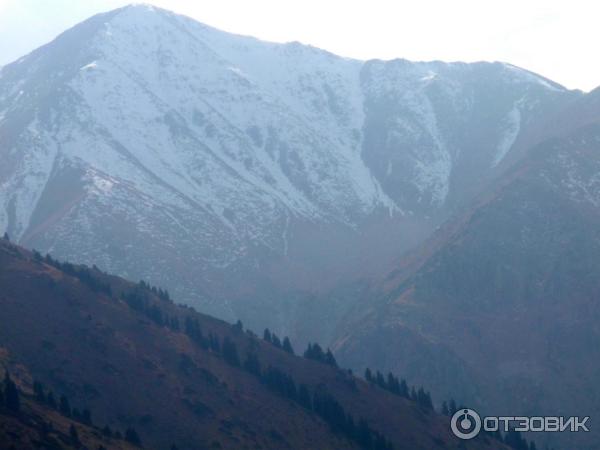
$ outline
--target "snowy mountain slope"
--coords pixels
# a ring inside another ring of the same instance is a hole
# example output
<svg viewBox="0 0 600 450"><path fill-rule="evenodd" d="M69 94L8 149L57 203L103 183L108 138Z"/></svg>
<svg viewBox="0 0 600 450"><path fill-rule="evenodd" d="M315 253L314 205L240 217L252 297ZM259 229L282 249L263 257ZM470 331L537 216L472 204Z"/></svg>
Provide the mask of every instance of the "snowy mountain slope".
<svg viewBox="0 0 600 450"><path fill-rule="evenodd" d="M0 227L21 243L76 261L101 264L106 269L132 278L150 278L192 304L216 299L210 311L221 316L242 317L248 309L218 299L245 288L245 281L268 279L269 264L288 268L290 274L306 269L321 283L331 277L330 269L359 264L365 252L377 260L379 249L401 250L419 240L457 207L464 205L524 149L530 132L542 119L579 95L528 72L505 64L415 63L402 60L365 62L342 58L298 43L274 44L223 32L160 9L139 4L93 17L0 71ZM394 228L401 238L390 242L381 230ZM326 264L310 255L314 246L328 258ZM331 243L341 235L344 243Z"/></svg>
<svg viewBox="0 0 600 450"><path fill-rule="evenodd" d="M526 71L501 63L413 63L402 59L388 62L370 61L363 68L361 77L366 96L365 108L367 112L363 144L363 154L365 161L382 184L384 191L405 209L428 214L439 207L464 205L478 191L499 173L505 163L531 144L529 134L548 114L561 108L567 98L576 95Z"/></svg>

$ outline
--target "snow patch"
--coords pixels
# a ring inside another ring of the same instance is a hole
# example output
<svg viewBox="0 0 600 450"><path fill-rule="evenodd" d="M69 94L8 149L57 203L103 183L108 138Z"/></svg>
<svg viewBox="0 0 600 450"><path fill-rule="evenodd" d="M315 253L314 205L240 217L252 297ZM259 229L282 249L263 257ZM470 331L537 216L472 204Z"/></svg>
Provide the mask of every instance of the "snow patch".
<svg viewBox="0 0 600 450"><path fill-rule="evenodd" d="M92 62L83 66L78 70L83 71L84 71L97 68L97 62L95 61Z"/></svg>
<svg viewBox="0 0 600 450"><path fill-rule="evenodd" d="M534 73L528 71L519 67L506 63L502 63L504 67L510 71L515 77L515 78L532 82L536 83L551 91L562 92L566 90L565 88L550 83L542 77Z"/></svg>
<svg viewBox="0 0 600 450"><path fill-rule="evenodd" d="M423 82L428 82L432 81L438 77L438 74L432 71L429 71L428 74L420 78L420 81Z"/></svg>
<svg viewBox="0 0 600 450"><path fill-rule="evenodd" d="M491 166L493 168L497 166L505 157L513 146L519 134L521 126L521 116L520 107L522 100L516 102L506 117L503 127L503 134L497 146L496 153L492 161Z"/></svg>
<svg viewBox="0 0 600 450"><path fill-rule="evenodd" d="M229 70L235 74L245 79L248 79L248 77L240 68L236 67L229 67L228 70Z"/></svg>
<svg viewBox="0 0 600 450"><path fill-rule="evenodd" d="M105 176L102 176L98 173L92 170L88 170L87 173L88 177L91 179L92 185L92 190L99 194L104 195L109 194L113 188L118 182L115 180Z"/></svg>

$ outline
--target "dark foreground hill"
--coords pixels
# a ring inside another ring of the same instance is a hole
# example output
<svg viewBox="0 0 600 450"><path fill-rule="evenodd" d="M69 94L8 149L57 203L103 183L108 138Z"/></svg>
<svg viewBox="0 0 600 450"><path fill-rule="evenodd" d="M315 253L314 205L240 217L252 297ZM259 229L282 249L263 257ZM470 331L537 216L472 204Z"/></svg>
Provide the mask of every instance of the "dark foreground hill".
<svg viewBox="0 0 600 450"><path fill-rule="evenodd" d="M82 439L96 435L107 426L125 436L125 430L135 430L145 448L170 448L174 445L180 449L222 448L227 449L326 449L391 448L400 449L505 448L487 436L464 445L449 434L448 418L437 414L428 407L370 384L331 364L296 356L242 329L174 304L167 294L144 283L136 285L93 269L61 263L2 241L0 247L0 341L3 368L9 369L21 392L22 401L21 412L0 414L0 430L19 428L20 444L14 448L36 448L25 444L29 436L39 436L39 421L55 422L53 428L64 434L73 420L89 424L79 426ZM119 448L123 440L112 443L89 441L110 448ZM58 404L54 410L47 400L50 391ZM66 413L60 400L63 395L70 403ZM14 435L0 432L3 439Z"/></svg>

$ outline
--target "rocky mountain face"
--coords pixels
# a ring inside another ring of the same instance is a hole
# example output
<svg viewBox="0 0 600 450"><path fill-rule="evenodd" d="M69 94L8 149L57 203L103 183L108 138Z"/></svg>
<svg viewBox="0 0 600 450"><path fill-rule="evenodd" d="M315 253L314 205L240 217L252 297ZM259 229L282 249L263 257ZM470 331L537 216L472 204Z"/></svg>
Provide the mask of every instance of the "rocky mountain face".
<svg viewBox="0 0 600 450"><path fill-rule="evenodd" d="M549 117L582 96L543 78L507 64L351 60L300 43L274 44L222 32L181 16L148 6L131 6L93 17L0 71L0 224L18 243L74 261L83 262L135 279L149 279L168 288L177 298L224 318L243 318L250 326L293 330L297 327L308 295L320 295L342 282L382 272L395 257L425 239L449 214L463 207L509 165L524 155Z"/></svg>
<svg viewBox="0 0 600 450"><path fill-rule="evenodd" d="M436 387L434 396L446 398L459 392L462 401L477 407L488 414L529 415L573 415L594 417L599 414L597 380L600 373L600 355L597 344L600 340L600 270L600 124L597 105L600 91L589 94L560 117L557 135L533 148L526 158L509 170L492 192L482 196L470 210L442 227L429 242L396 267L365 300L363 309L339 336L335 352L344 363L356 368L368 366L393 370ZM598 449L598 429L587 433L565 433L531 438L562 448Z"/></svg>
<svg viewBox="0 0 600 450"><path fill-rule="evenodd" d="M126 430L133 430L145 448L214 449L308 449L430 450L434 449L509 450L506 446L486 435L465 444L451 434L449 419L416 402L369 383L336 366L294 355L291 347L287 351L243 329L175 304L160 290L104 274L96 269L60 263L0 240L0 370L9 369L21 393L21 412L10 411L0 400L0 443L3 448L88 448L133 449L122 439L109 439L119 431L131 443ZM78 428L80 445L68 434L71 426ZM89 410L86 421L74 412ZM48 400L51 391L59 406ZM63 395L68 401L68 410L64 406Z"/></svg>

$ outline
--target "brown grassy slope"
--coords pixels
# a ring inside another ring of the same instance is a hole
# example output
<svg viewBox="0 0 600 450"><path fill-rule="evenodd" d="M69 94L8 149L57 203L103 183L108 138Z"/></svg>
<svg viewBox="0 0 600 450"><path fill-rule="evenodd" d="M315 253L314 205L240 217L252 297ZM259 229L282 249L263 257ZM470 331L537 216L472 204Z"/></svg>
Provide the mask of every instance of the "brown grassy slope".
<svg viewBox="0 0 600 450"><path fill-rule="evenodd" d="M175 443L179 448L350 449L359 447L342 435L334 433L326 423L312 412L276 394L253 375L224 361L223 357L191 341L186 334L158 325L119 299L120 292L132 289L133 285L121 279L94 272L94 276L110 282L114 295L98 294L77 279L52 266L34 259L32 253L2 241L0 248L0 346L6 347L15 360L27 366L35 378L41 380L55 392L67 394L73 406L91 409L95 423L117 429L135 426L148 448L168 448ZM198 318L205 336L212 332L222 340L227 336L235 342L242 361L248 352L256 352L263 368L273 366L292 376L297 384L304 383L312 390L324 386L356 420L363 416L372 428L389 438L397 449L427 449L458 448L459 442L450 436L447 418L423 411L414 403L368 385L338 369L288 354L261 340L235 329L230 325L180 306L151 297L163 312L182 321L186 315ZM483 439L460 448L503 448Z"/></svg>

